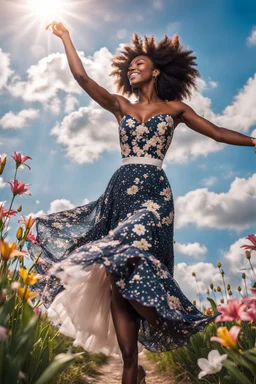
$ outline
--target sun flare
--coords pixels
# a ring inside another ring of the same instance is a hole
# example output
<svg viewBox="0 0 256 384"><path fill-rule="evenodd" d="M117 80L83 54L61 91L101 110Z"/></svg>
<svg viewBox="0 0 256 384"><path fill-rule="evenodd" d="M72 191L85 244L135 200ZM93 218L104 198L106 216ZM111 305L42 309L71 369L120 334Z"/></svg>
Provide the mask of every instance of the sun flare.
<svg viewBox="0 0 256 384"><path fill-rule="evenodd" d="M27 0L27 4L29 8L31 13L38 17L46 19L59 19L61 15L61 14L64 10L64 5L62 0Z"/></svg>

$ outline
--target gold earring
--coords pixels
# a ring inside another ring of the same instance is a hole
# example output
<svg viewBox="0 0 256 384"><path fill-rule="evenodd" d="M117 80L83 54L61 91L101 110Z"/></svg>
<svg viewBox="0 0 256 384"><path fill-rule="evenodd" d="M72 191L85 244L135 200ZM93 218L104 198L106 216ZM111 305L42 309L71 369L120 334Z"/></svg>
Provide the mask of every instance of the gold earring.
<svg viewBox="0 0 256 384"><path fill-rule="evenodd" d="M157 77L159 76L156 75L154 76L153 76L155 87L156 92L158 95L157 82Z"/></svg>

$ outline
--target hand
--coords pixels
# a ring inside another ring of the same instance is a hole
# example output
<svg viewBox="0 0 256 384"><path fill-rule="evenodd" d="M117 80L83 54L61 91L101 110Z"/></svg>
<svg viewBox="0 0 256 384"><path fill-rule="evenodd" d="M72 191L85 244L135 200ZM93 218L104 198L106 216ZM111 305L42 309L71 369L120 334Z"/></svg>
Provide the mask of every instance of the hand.
<svg viewBox="0 0 256 384"><path fill-rule="evenodd" d="M46 26L46 30L49 29L51 30L53 34L61 38L62 38L64 34L69 33L69 32L61 22L59 22L53 21L53 22L49 24Z"/></svg>

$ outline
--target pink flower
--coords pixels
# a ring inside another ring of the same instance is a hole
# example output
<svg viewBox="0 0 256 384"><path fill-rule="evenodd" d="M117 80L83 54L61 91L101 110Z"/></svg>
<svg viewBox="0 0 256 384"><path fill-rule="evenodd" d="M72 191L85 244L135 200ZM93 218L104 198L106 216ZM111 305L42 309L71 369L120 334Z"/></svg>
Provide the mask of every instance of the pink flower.
<svg viewBox="0 0 256 384"><path fill-rule="evenodd" d="M256 250L256 236L252 234L250 235L249 235L245 238L249 240L253 243L253 246L249 245L242 245L241 248L244 247L246 249Z"/></svg>
<svg viewBox="0 0 256 384"><path fill-rule="evenodd" d="M20 182L19 184L18 180L14 179L16 180L12 181L6 182L10 184L12 192L15 195L20 194L18 195L27 194L31 196L31 195L26 187L31 184L25 184L24 182Z"/></svg>
<svg viewBox="0 0 256 384"><path fill-rule="evenodd" d="M40 314L42 310L41 307L37 306L38 307L35 307L33 311L35 315L36 315Z"/></svg>
<svg viewBox="0 0 256 384"><path fill-rule="evenodd" d="M14 156L10 156L15 160L16 164L16 169L22 164L26 166L31 170L31 168L26 164L24 164L26 160L31 159L32 161L32 158L28 156L22 156L20 152L16 153L17 152L14 152Z"/></svg>
<svg viewBox="0 0 256 384"><path fill-rule="evenodd" d="M22 217L23 215L23 220L18 220L18 222L20 222L24 224L26 228L27 229L31 229L31 228L33 225L35 221L36 220L31 217L33 216L25 217L23 214Z"/></svg>
<svg viewBox="0 0 256 384"><path fill-rule="evenodd" d="M232 299L229 299L226 307L220 307L218 306L217 308L219 312L222 312L222 314L215 318L215 322L223 322L227 321L240 320L244 310L247 306L248 305L244 304L236 298Z"/></svg>
<svg viewBox="0 0 256 384"><path fill-rule="evenodd" d="M26 240L30 241L35 244L37 244L36 239L36 237L30 230L26 236Z"/></svg>
<svg viewBox="0 0 256 384"><path fill-rule="evenodd" d="M0 326L0 341L4 341L8 339L8 332L7 328L6 328L2 326Z"/></svg>
<svg viewBox="0 0 256 384"><path fill-rule="evenodd" d="M4 209L4 205L2 205L4 204L0 205L0 220L1 220L6 216L8 217L16 215L17 211L13 210L10 210L10 213L8 209Z"/></svg>

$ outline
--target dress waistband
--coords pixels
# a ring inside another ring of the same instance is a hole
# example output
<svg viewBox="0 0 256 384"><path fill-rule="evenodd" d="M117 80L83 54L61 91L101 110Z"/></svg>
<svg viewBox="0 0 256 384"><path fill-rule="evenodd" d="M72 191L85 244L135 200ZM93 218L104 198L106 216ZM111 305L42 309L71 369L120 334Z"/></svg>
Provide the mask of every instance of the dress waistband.
<svg viewBox="0 0 256 384"><path fill-rule="evenodd" d="M163 161L159 159L146 157L125 157L127 158L122 158L122 162L121 165L134 164L145 164L154 165L162 168L162 165Z"/></svg>

